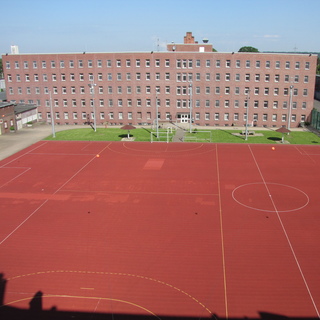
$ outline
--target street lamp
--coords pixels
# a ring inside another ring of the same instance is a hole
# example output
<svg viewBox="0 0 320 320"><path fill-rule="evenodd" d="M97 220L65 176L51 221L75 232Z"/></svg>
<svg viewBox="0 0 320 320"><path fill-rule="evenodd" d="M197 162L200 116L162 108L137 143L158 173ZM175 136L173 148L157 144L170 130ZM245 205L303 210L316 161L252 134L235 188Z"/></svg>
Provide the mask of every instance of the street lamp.
<svg viewBox="0 0 320 320"><path fill-rule="evenodd" d="M192 133L192 82L190 82L189 87L189 97L190 95L189 102L189 110L190 108L189 112L190 110L189 119L190 117L189 121L190 119L189 126L189 132Z"/></svg>
<svg viewBox="0 0 320 320"><path fill-rule="evenodd" d="M294 86L292 85L290 85L290 90L289 105L288 120L288 125L287 129L290 130L291 115L292 109L292 104L293 90Z"/></svg>
<svg viewBox="0 0 320 320"><path fill-rule="evenodd" d="M245 136L245 140L249 139L248 138L248 120L249 116L248 118L249 114L249 103L250 95L249 97L250 91L251 90L248 90L246 100L246 109L247 107L246 114L246 125Z"/></svg>
<svg viewBox="0 0 320 320"><path fill-rule="evenodd" d="M159 138L159 126L158 111L158 88L156 88L156 134L158 140Z"/></svg>
<svg viewBox="0 0 320 320"><path fill-rule="evenodd" d="M50 99L49 104L50 102L50 109L51 117L52 133L54 139L56 137L55 132L55 127L54 118L53 111L52 100L51 91L49 91L49 95Z"/></svg>
<svg viewBox="0 0 320 320"><path fill-rule="evenodd" d="M95 107L94 92L94 87L97 85L93 83L93 80L91 84L89 84L87 85L91 88L90 89L92 96L92 104L93 108L94 124L94 130L96 133L96 112Z"/></svg>

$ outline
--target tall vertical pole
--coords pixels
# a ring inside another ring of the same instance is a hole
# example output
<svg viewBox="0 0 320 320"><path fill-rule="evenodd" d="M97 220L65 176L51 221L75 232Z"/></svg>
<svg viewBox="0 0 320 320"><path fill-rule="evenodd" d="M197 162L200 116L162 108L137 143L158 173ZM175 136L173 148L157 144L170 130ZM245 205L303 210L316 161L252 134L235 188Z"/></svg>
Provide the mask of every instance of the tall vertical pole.
<svg viewBox="0 0 320 320"><path fill-rule="evenodd" d="M288 120L288 128L286 129L290 130L291 118L292 106L293 94L293 90L294 86L292 85L290 85L290 92L289 105Z"/></svg>
<svg viewBox="0 0 320 320"><path fill-rule="evenodd" d="M92 100L93 111L94 121L94 130L96 133L96 115L95 102L95 98L94 94L95 96L94 87L97 85L93 83L93 79L90 85L89 83L90 90L91 88Z"/></svg>
<svg viewBox="0 0 320 320"><path fill-rule="evenodd" d="M246 114L246 125L245 136L245 140L249 139L248 138L248 126L249 110L249 103L250 95L249 97L250 91L251 90L248 90L246 100L246 109L247 107Z"/></svg>
<svg viewBox="0 0 320 320"><path fill-rule="evenodd" d="M51 118L52 132L53 138L57 137L56 136L55 133L55 129L54 116L53 111L52 100L51 91L49 91L49 97L50 101L49 99L50 107Z"/></svg>
<svg viewBox="0 0 320 320"><path fill-rule="evenodd" d="M192 133L192 112L193 102L192 97L193 99L192 92L193 94L192 89L193 89L192 82L189 85L189 109L190 107L189 114L189 132Z"/></svg>
<svg viewBox="0 0 320 320"><path fill-rule="evenodd" d="M159 136L159 126L158 111L158 99L157 94L158 96L158 91L156 87L156 135L158 140Z"/></svg>

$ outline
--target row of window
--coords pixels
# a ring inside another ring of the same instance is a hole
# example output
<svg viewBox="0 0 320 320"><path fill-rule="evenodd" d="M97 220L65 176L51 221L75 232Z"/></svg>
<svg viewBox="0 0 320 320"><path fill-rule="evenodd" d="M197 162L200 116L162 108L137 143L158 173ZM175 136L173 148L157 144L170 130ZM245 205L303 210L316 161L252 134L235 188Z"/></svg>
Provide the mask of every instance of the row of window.
<svg viewBox="0 0 320 320"><path fill-rule="evenodd" d="M182 108L189 108L190 104L190 99L178 99L173 102L169 99L165 99L163 103L161 99L154 101L150 99L137 99L135 102L131 99L100 99L95 101L95 106L103 107L107 106L111 108L115 106L120 107L128 107L130 108L134 106L139 108L144 106L150 108L156 105L159 107L164 106L167 108L171 107ZM263 101L255 100L251 102L236 100L194 100L192 106L196 108L204 107L209 108L213 107L218 108L222 107L227 108L246 108L249 103L249 107L256 109L261 108L266 109L270 107L274 109L282 108L283 109L288 109L289 105L288 101L278 102L280 101L269 101L267 100ZM52 103L54 107L70 107L68 106L76 107L81 106L79 107L93 106L93 99L85 100L87 99L53 99ZM292 109L302 108L303 110L307 108L307 103L303 101L300 105L296 101L292 101ZM31 99L26 102L32 104L41 105L40 99L35 101ZM50 100L45 100L45 106L50 108ZM25 100L21 99L18 103L25 103Z"/></svg>
<svg viewBox="0 0 320 320"><path fill-rule="evenodd" d="M234 61L230 59L224 60L217 59L217 60L208 59L204 60L198 59L195 60L191 59L175 59L176 68L186 68L201 67L202 62L207 67L215 66L217 68L223 67L223 63L226 68L230 68L234 66L236 68L241 68L243 63L245 68L250 68L253 66L256 68L262 68L262 63L260 60L252 61L248 59L244 61L237 59ZM49 67L53 69L58 67L62 69L67 67L71 68L75 68L75 61L71 60L67 61L63 60L57 61L53 60L49 61L44 60L39 63L38 61L32 61L32 63L28 61L23 61L22 64L24 69L28 69L30 63L33 69L37 69L40 65L43 70ZM95 67L100 68L104 67L111 68L113 65L113 60L109 59L105 60L99 59L90 59L86 60L80 59L76 61L78 68L82 68L86 67L91 68ZM134 64L137 67L141 67L141 59L136 59L133 61L130 59L115 59L115 67L130 67ZM285 69L290 69L294 64L294 68L298 70L301 68L302 62L298 61L292 63L290 60L283 63ZM154 67L160 67L163 59L154 59ZM270 69L272 65L271 61L268 60L263 62L265 68ZM171 67L171 59L164 59L164 67ZM274 61L274 69L281 69L281 61ZM152 59L145 59L144 63L146 67L151 67ZM304 70L310 70L310 62L306 61L304 64ZM20 69L20 61L14 61L14 69ZM6 69L11 69L11 62L6 60Z"/></svg>
<svg viewBox="0 0 320 320"><path fill-rule="evenodd" d="M234 80L231 73L219 74L221 73L207 73L203 74L199 73L176 73L176 82L184 82L201 81L201 76L204 76L205 81L213 81L211 80L220 81L241 81L241 74L234 74ZM299 83L302 78L304 83L309 83L309 76L307 75L302 76L296 75L292 76L288 75L283 75L283 80L279 74L272 75L268 74L263 75L259 74L250 75L252 74L248 73L244 75L244 81L248 82L250 81L261 82L259 81L269 82L274 81L272 82L279 83L282 79L286 84L290 82ZM57 74L51 74L51 79L53 82L58 81L68 81L68 77L70 81L76 81L76 77L81 81L95 81L93 72L86 75L83 73L76 75L73 72L68 75L63 73L58 76ZM128 73L124 74L120 73L115 74L116 79L113 79L113 73L106 74L106 79L104 79L102 73L97 73L97 81L103 81L105 80L110 81L115 80L120 81L124 80L128 81L132 81L132 74ZM34 81L39 83L40 79L39 74L24 74L23 80L26 82ZM135 73L135 80L139 81L142 80L142 73ZM20 74L15 74L15 82L21 82L22 78ZM164 80L171 80L171 74L168 72L164 74ZM48 82L48 74L42 74L42 78L43 82ZM161 73L155 73L155 80L157 81L161 80ZM10 74L7 74L7 82L12 82L14 77ZM146 73L144 76L147 81L151 80L151 73Z"/></svg>
<svg viewBox="0 0 320 320"><path fill-rule="evenodd" d="M230 120L235 121L246 121L247 115L243 114L241 119L239 113L222 113L224 114L216 113L212 114L208 112L203 114L199 113L195 113L195 118L193 119L197 121L206 120L211 120L211 116L216 122L221 120L228 121ZM105 120L107 115L108 120L121 120L125 119L132 120L133 118L133 113L131 112L126 113L120 112L116 113L112 112L105 114L104 112L100 112L98 116L101 120ZM262 114L261 117L263 122L268 121L270 116L272 121L278 121L278 117L281 117L281 122L285 122L289 119L287 114L271 114L273 115L266 114ZM143 115L147 120L152 120L152 116L151 112L146 112L144 116L141 112L136 112L136 119L143 119ZM94 113L89 114L85 112L81 112L81 119L83 120L94 119ZM253 123L259 121L259 114L256 113L252 115L252 119L248 119ZM69 120L70 115L67 111L62 114L64 120ZM61 112L55 112L54 115L55 119L57 120L61 119ZM72 119L77 120L79 116L78 112L72 112ZM171 114L168 111L165 115L165 120L171 120L172 118ZM297 115L292 113L291 118L291 122L297 122ZM306 119L306 115L301 115L300 122L304 122ZM51 112L46 112L47 119L51 119ZM42 119L42 113L39 113L39 119ZM158 118L161 119L161 113L158 113Z"/></svg>
<svg viewBox="0 0 320 320"><path fill-rule="evenodd" d="M203 88L205 94L214 94L218 95L220 94L231 95L229 94L240 95L242 92L245 96L251 93L255 95L261 94L266 95L274 94L273 95L278 97L281 93L284 96L288 96L290 92L290 88L283 88L283 91L279 88L272 88L266 87L262 88L258 87L254 87L251 92L249 87L243 88L243 93L240 87L230 87L207 87ZM144 89L140 86L126 86L124 89L121 85L115 88L112 86L108 86L106 94L132 94L133 92L137 94L151 94L152 92L151 86L146 86ZM62 88L54 87L52 89L52 93L55 94L76 94L78 93L83 94L88 93L92 93L91 89L84 86L76 87L75 86L67 87L60 87ZM197 86L192 91L190 86L175 86L175 95L189 95L193 94L197 95L201 94L201 87ZM164 86L164 94L169 94L174 93L171 86ZM94 92L100 94L104 94L105 90L103 86L99 86ZM293 96L298 96L300 89L292 87L292 92ZM33 89L35 94L41 94L41 87L34 87ZM25 94L32 94L32 87L25 87ZM154 93L161 94L161 87L156 85ZM302 95L307 98L308 95L308 89L304 88L302 91ZM8 90L9 95L14 95L14 87L9 87ZM50 91L48 87L43 87L43 94L49 94ZM24 94L22 87L17 87L17 94Z"/></svg>

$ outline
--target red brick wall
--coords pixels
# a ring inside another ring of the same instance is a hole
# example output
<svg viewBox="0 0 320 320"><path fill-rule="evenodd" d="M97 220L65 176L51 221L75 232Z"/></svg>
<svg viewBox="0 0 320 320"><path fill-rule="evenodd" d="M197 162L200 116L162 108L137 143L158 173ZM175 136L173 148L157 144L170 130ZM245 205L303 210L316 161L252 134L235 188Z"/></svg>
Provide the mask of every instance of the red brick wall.
<svg viewBox="0 0 320 320"><path fill-rule="evenodd" d="M303 116L307 120L313 107L316 62L318 57L303 54L225 53L201 52L170 52L127 53L25 54L3 56L3 65L6 82L8 100L39 103L38 109L44 121L48 121L47 114L51 109L45 104L49 99L49 94L44 92L47 87L51 92L53 104L57 101L57 106L53 107L55 113L59 114L59 119L55 119L56 123L64 124L83 123L82 113L90 114L93 109L90 105L89 74L93 74L95 85L95 101L98 125L107 121L113 124L128 124L151 123L155 118L156 87L160 87L160 92L157 96L160 101L159 111L163 120L168 112L175 121L179 113L189 113L188 107L190 96L182 90L189 87L188 76L192 75L192 92L193 115L196 124L215 126L244 125L245 103L246 99L245 88L250 88L249 113L250 124L254 113L259 119L254 123L259 126L279 127L288 123L281 118L288 114L289 102L289 88L292 83L297 93L293 98L294 107L292 114L296 120L291 123L291 127L298 126ZM179 100L186 105L186 108L176 106ZM170 99L170 107L165 106L166 99ZM108 100L113 99L113 106L109 107ZM268 108L264 108L264 100L269 102ZM120 98L123 102L122 107L117 105ZM272 106L275 102L279 103L277 109ZM83 67L79 67L79 60L83 61ZM88 60L92 60L92 67L88 66ZM270 68L266 67L266 62L270 60ZM108 87L112 87L112 93L108 94ZM72 100L76 100L76 107L72 106ZM127 80L126 75L131 74L131 80ZM264 93L265 88L269 88L269 94ZM111 60L111 68L107 64L107 60ZM51 61L55 61L55 67L51 67ZM60 67L60 61L64 61L64 67ZM250 61L250 67L246 67L246 61ZM290 62L290 68L286 68L286 62ZM108 74L112 74L112 80L108 80ZM170 79L166 81L166 74L170 74ZM240 75L240 81L236 81L236 75ZM118 93L118 87L122 87L122 93ZM131 87L131 93L127 93L127 87ZM255 95L255 88L259 88L259 93ZM100 99L104 101L104 106L100 106ZM127 106L130 98L133 106ZM196 101L200 101L200 107L196 107ZM73 113L77 113L77 119L73 119ZM109 113L113 113L113 119L109 119ZM101 60L102 66L98 67L98 60ZM80 74L83 74L84 80L80 81ZM121 61L121 66L117 66L117 60ZM150 61L150 66L146 66L146 60ZM276 67L276 62L280 62L280 68ZM250 80L246 81L246 75L250 75ZM256 75L260 75L260 80L256 81ZM141 93L137 92L137 87L141 87ZM181 87L181 93L177 92L177 87ZM85 101L85 106L81 106L81 100ZM220 101L220 106L216 107L216 101ZM46 62L46 67L42 67L42 62ZM182 81L177 81L179 73ZM268 82L265 79L268 74L270 78ZM140 66L135 65L139 58ZM179 59L182 66L176 65ZM32 65L36 61L37 69ZM234 106L237 100L240 106ZM70 61L75 64L70 68ZM260 60L260 67L255 66ZM221 80L216 80L219 73ZM150 87L150 94L145 90ZM239 87L239 94L234 91ZM102 112L105 119L100 119ZM132 119L127 119L131 112ZM182 77L187 75L186 82ZM168 87L171 93L165 92ZM117 79L119 73L122 80ZM56 82L52 79L56 74ZM118 119L122 111L122 119ZM219 113L219 121L215 119ZM279 75L279 81L274 79ZM99 86L104 90L99 92ZM216 93L219 87L221 93ZM141 100L141 106L136 105ZM151 101L148 107L146 101ZM287 107L282 107L286 101ZM229 94L225 89L230 88ZM238 114L239 120L234 119ZM130 59L130 66L126 64ZM201 62L197 67L197 60ZM84 93L80 93L83 86ZM225 106L229 100L229 107ZM226 114L230 114L227 121ZM239 60L240 67L236 66ZM299 69L295 66L300 63ZM47 81L43 80L46 74ZM305 69L308 62L309 68ZM210 104L207 108L206 101ZM277 119L272 118L277 114ZM169 60L169 66L165 65ZM210 60L210 66L206 65ZM70 78L74 75L74 81ZM196 80L199 74L200 80ZM62 93L65 87L66 93ZM71 92L75 87L75 93ZM278 94L274 93L278 88ZM254 106L258 101L258 107ZM65 80L61 78L64 74Z"/></svg>

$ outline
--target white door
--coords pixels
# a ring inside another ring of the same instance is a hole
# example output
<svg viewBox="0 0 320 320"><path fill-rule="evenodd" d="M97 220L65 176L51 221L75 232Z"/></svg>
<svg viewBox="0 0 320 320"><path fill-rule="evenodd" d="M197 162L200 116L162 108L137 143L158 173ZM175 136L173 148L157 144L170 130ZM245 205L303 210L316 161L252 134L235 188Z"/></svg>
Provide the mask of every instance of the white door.
<svg viewBox="0 0 320 320"><path fill-rule="evenodd" d="M189 115L187 114L181 114L181 123L188 123L189 121Z"/></svg>

